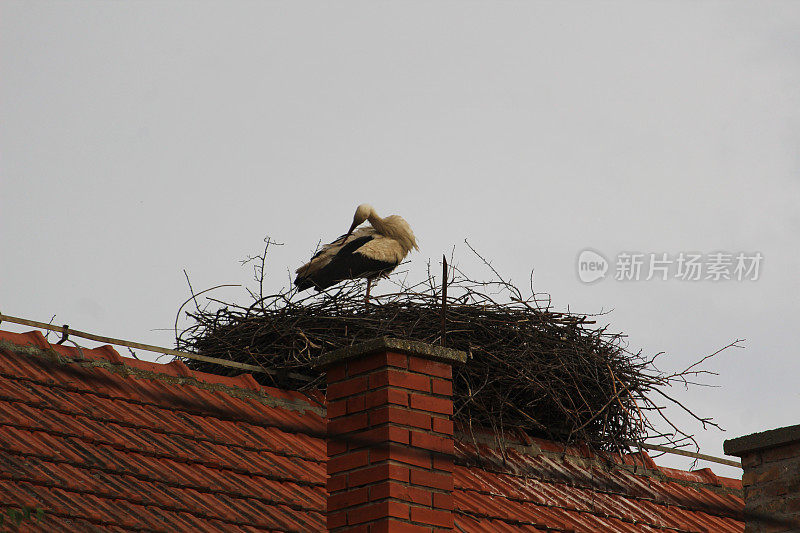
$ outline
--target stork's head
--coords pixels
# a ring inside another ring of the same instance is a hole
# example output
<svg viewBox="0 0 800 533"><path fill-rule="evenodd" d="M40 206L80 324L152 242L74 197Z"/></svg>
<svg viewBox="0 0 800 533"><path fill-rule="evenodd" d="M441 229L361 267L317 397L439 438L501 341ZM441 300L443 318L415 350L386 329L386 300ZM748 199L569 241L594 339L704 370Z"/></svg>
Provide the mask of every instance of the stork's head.
<svg viewBox="0 0 800 533"><path fill-rule="evenodd" d="M348 237L352 233L355 228L367 220L372 213L373 215L373 209L371 205L367 204L362 204L357 207L354 215L352 224L350 228L347 233Z"/></svg>

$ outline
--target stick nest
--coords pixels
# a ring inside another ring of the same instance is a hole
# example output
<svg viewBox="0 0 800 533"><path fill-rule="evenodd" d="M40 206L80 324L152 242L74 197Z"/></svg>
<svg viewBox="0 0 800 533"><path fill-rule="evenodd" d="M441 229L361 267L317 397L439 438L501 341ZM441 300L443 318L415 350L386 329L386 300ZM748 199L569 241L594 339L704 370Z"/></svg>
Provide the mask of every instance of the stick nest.
<svg viewBox="0 0 800 533"><path fill-rule="evenodd" d="M631 443L654 439L663 444L683 446L695 441L666 418L662 403L674 402L705 425L714 423L687 410L664 391L673 383L705 371L691 370L668 375L655 368L653 359L628 351L624 336L596 326L591 316L551 311L549 296L531 292L529 298L503 279L476 283L456 268L450 270L446 316L446 347L467 352L468 363L453 368L454 419L463 428L484 427L500 433L519 429L533 436L566 443L585 443L598 450L626 451ZM317 359L328 352L383 336L441 344L442 285L430 272L426 280L410 286L399 285L396 292L375 296L366 307L363 282L346 282L334 290L314 295L301 294L289 289L270 295L250 292L255 301L248 307L217 301L214 309L199 307L187 313L191 324L177 336L178 349L260 366L277 372L254 375L261 384L286 389L324 388L324 376L312 366ZM185 362L194 370L234 376L238 370L190 360ZM669 431L657 431L649 418L656 414L660 425L668 427Z"/></svg>

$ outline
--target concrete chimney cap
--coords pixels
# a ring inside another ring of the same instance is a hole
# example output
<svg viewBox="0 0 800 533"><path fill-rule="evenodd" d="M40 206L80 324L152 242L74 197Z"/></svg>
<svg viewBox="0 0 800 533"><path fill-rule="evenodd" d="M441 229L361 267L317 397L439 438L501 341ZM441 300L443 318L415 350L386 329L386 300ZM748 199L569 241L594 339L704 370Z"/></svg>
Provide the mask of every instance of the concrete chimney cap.
<svg viewBox="0 0 800 533"><path fill-rule="evenodd" d="M752 434L725 441L723 445L724 451L727 455L739 456L759 450L769 448L785 445L800 441L800 425L795 425Z"/></svg>
<svg viewBox="0 0 800 533"><path fill-rule="evenodd" d="M465 352L412 340L407 340L388 337L379 337L363 343L338 349L320 357L314 364L315 369L324 370L334 365L350 359L361 357L382 351L396 352L416 356L435 361L452 364L462 364L466 362L468 356Z"/></svg>

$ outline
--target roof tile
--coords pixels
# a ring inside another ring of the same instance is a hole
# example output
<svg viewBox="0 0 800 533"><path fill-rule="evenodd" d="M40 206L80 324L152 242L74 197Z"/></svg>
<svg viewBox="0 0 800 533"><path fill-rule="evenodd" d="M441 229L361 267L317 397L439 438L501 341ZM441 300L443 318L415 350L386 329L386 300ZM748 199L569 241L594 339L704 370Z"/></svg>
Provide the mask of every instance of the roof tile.
<svg viewBox="0 0 800 533"><path fill-rule="evenodd" d="M309 437L296 435L297 428L312 429L319 436L325 427L312 404L302 411L302 394L281 395L281 400L294 402L292 410L268 406L277 403L249 378L212 378L207 381L181 364L157 365L123 358L109 347L81 351L61 346L50 347L41 335L0 333L0 340L46 349L40 353L14 351L8 344L0 346L0 487L9 488L0 499L5 504L41 506L46 512L48 530L71 530L79 523L98 530L211 531L320 530L324 525L325 491L324 447Z"/></svg>
<svg viewBox="0 0 800 533"><path fill-rule="evenodd" d="M675 474L671 469L637 467L635 474L630 467L590 458L579 449L565 450L563 446L544 445L539 447L540 452L521 453L508 445L505 464L498 462L498 451L488 446L462 443L458 445L455 492L456 523L461 525L461 517L469 515L495 527L498 520L510 524L526 524L572 531L642 531L666 528L678 531L742 531L744 527L739 516L743 506L740 490L732 490L709 472Z"/></svg>

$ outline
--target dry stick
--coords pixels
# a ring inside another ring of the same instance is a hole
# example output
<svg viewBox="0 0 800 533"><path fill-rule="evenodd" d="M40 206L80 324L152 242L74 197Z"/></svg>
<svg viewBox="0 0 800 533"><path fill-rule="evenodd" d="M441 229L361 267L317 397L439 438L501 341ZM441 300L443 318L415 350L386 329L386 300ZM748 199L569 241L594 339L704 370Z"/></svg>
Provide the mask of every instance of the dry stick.
<svg viewBox="0 0 800 533"><path fill-rule="evenodd" d="M199 304L197 301L196 297L187 272L186 269L183 269L183 272L187 281L191 295L194 300L195 305L198 312L200 311Z"/></svg>
<svg viewBox="0 0 800 533"><path fill-rule="evenodd" d="M618 394L616 392L616 387L615 382L618 381L613 372L609 364L606 362L606 367L608 368L610 375L612 379L612 385L614 393L614 396L622 409L626 412L631 419L634 418L621 402L620 395L623 391ZM635 398L631 398L640 416L639 421L640 429L643 428L643 421L641 417L641 412L636 404ZM627 390L627 386L620 380L620 384Z"/></svg>
<svg viewBox="0 0 800 533"><path fill-rule="evenodd" d="M64 333L68 330L69 335L106 343L176 356L254 372L273 374L279 374L275 370L249 364L196 354L130 341L102 336L40 322L8 315L0 314L0 322L5 321L52 331ZM316 378L294 373L287 373L289 377L304 381L311 381Z"/></svg>
<svg viewBox="0 0 800 533"><path fill-rule="evenodd" d="M699 417L689 409L680 402L658 389L653 389L653 390L680 407L687 413L693 417L702 424L703 428L705 429L706 424L719 428L720 427L717 423L712 422L710 418L703 418Z"/></svg>
<svg viewBox="0 0 800 533"><path fill-rule="evenodd" d="M242 285L234 284L222 284L204 290L196 294L195 295L192 289L191 297L186 300L181 305L176 313L176 317L174 325L176 340L178 339L177 325L180 317L180 313L184 306L188 303L193 300L196 302L196 297L205 293L209 292L218 288L227 287L239 287ZM198 307L198 313L202 313ZM187 282L188 280L188 274L187 276ZM191 284L190 289L191 291Z"/></svg>
<svg viewBox="0 0 800 533"><path fill-rule="evenodd" d="M744 342L746 339L736 339L736 340L697 361L682 371L672 375L675 376L680 376L688 374L691 369L701 364L705 361L715 356L725 350L732 347L743 348L739 343Z"/></svg>

